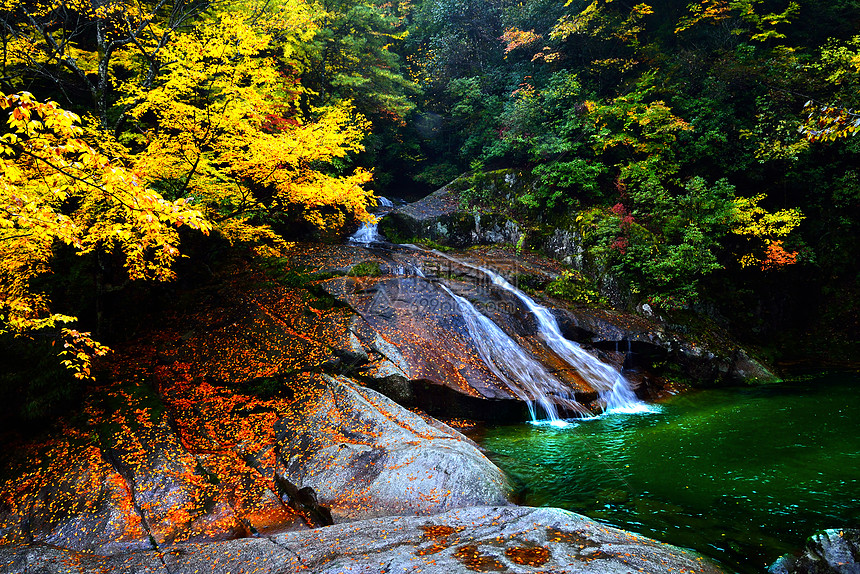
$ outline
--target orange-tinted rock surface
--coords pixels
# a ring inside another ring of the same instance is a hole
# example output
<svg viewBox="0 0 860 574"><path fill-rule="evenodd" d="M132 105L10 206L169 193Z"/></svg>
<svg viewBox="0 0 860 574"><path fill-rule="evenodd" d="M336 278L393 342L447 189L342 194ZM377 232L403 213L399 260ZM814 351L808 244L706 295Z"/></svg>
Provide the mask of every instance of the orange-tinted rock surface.
<svg viewBox="0 0 860 574"><path fill-rule="evenodd" d="M106 559L64 551L44 546L0 547L0 572L38 572L42 574L121 572L143 572L155 574L229 573L280 574L307 572L313 574L419 574L467 574L478 572L577 574L623 574L629 572L645 572L649 574L722 574L723 570L697 554L593 522L579 515L557 509L509 507L477 507L453 510L433 517L387 517L299 532L212 544L182 544L170 548L161 553L143 552Z"/></svg>

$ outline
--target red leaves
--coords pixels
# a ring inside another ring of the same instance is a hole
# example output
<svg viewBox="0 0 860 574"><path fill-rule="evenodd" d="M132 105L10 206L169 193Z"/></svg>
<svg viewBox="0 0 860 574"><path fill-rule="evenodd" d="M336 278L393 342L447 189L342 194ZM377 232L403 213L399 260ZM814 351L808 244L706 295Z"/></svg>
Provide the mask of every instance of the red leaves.
<svg viewBox="0 0 860 574"><path fill-rule="evenodd" d="M284 117L280 115L272 114L266 114L260 129L265 132L271 134L277 133L289 130L290 128L297 127L301 124L299 121L292 117Z"/></svg>
<svg viewBox="0 0 860 574"><path fill-rule="evenodd" d="M541 34L536 34L534 29L525 31L512 27L506 29L500 38L505 44L505 53L507 54L518 48L530 45L542 38Z"/></svg>
<svg viewBox="0 0 860 574"><path fill-rule="evenodd" d="M798 252L786 252L782 246L783 240L770 242L766 249L765 257L761 265L762 270L767 270L780 269L788 265L796 264L797 260Z"/></svg>
<svg viewBox="0 0 860 574"><path fill-rule="evenodd" d="M626 251L629 246L629 240L625 237L617 237L610 245L610 249L618 251L622 255L626 253Z"/></svg>

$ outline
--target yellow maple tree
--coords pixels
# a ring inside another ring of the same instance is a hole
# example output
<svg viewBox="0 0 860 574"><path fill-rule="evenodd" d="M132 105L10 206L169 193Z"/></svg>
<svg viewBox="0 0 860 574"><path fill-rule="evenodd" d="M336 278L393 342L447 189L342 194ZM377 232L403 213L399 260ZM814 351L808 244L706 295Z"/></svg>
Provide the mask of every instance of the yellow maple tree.
<svg viewBox="0 0 860 574"><path fill-rule="evenodd" d="M49 2L40 6L5 0L3 9L27 15L32 25L15 28L12 63L35 74L63 67L89 77L104 73L107 83L87 79L94 92L93 116L83 119L52 102L40 101L29 93L0 94L0 107L10 115L1 141L0 219L0 330L18 333L72 323L76 318L54 312L46 295L32 288L33 278L49 272L56 246L63 243L80 255L93 252L122 253L128 278L162 281L173 278L172 265L180 254L178 226L187 226L206 233L212 231L265 252L276 252L285 243L269 224L296 216L319 228L336 228L351 220L369 221L368 207L373 201L368 170L348 171L348 154L359 151L369 124L346 103L321 109L308 109L301 84L299 55L316 32L311 9L301 0L220 5L218 10L203 10L210 4L198 3L179 20L144 10L121 12L123 3L114 1L92 10L83 6L77 14L98 24L99 48L94 52L67 30L36 25L74 7ZM65 361L82 377L89 376L88 356L106 351L87 334L65 329ZM121 118L109 126L107 117Z"/></svg>
<svg viewBox="0 0 860 574"><path fill-rule="evenodd" d="M734 218L733 233L747 239L747 252L738 259L742 267L759 266L762 270L777 269L797 262L797 252L786 252L782 246L784 238L805 219L800 210L792 208L769 212L758 203L766 198L765 194L759 194L750 198L738 197L733 200Z"/></svg>
<svg viewBox="0 0 860 574"><path fill-rule="evenodd" d="M173 194L193 197L196 203L209 211L217 227L230 239L275 238L268 226L252 223L289 207L298 207L302 217L317 227L340 227L348 219L369 220L367 209L373 193L363 187L372 176L362 169L344 175L333 165L350 153L362 150L361 139L370 126L346 104L300 113L297 99L302 92L288 59L295 49L289 42L307 41L315 28L305 5L294 3L289 14L283 9L252 18L242 11L222 12L180 37L164 52L170 63L165 65L161 81L151 88L131 88L125 100L134 102L128 113L138 121L146 151L135 155L135 164L155 182L169 183ZM273 44L278 47L276 56L271 54Z"/></svg>
<svg viewBox="0 0 860 574"><path fill-rule="evenodd" d="M212 227L199 210L191 208L183 198L171 202L144 185L141 175L114 162L84 140L78 116L62 109L54 102L38 102L30 93L8 95L0 93L0 109L8 111L8 131L0 137L0 168L4 176L0 181L0 331L20 332L72 323L76 318L52 312L47 295L31 290L31 282L37 276L50 271L49 263L57 243L68 245L81 255L96 250L121 250L125 256L126 268L130 277L164 280L172 276L170 266L179 253L177 226L186 225L206 233ZM87 374L86 352L74 350L80 347L102 351L99 345L76 331L65 330L68 345L73 346L68 365Z"/></svg>

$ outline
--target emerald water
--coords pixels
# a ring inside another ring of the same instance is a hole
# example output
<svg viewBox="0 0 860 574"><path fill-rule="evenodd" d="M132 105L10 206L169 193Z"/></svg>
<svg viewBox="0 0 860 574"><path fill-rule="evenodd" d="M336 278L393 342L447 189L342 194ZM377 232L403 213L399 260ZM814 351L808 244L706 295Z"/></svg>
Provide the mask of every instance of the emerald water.
<svg viewBox="0 0 860 574"><path fill-rule="evenodd" d="M699 391L662 401L657 412L643 415L615 414L561 428L525 424L488 428L482 441L494 461L524 487L523 504L562 507L662 541L696 550L741 573L761 572L778 556L801 547L807 535L824 528L860 526L860 374L816 378L766 387Z"/></svg>

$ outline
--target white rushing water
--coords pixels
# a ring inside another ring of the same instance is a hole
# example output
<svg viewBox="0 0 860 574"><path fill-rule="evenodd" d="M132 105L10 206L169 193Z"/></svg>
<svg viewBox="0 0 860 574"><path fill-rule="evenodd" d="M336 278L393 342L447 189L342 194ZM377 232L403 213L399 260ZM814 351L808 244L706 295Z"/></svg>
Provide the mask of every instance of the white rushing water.
<svg viewBox="0 0 860 574"><path fill-rule="evenodd" d="M540 419L535 409L535 403L542 408L547 418L547 422L555 426L564 426L568 424L559 416L558 405L587 417L594 416L589 410L577 402L570 389L547 371L545 367L528 353L490 319L478 311L472 303L453 292L445 284L437 283L445 292L453 298L465 320L470 337L475 344L482 360L495 375L519 398L527 404L532 421L537 423ZM425 277L420 269L413 267L416 274L421 277Z"/></svg>
<svg viewBox="0 0 860 574"><path fill-rule="evenodd" d="M587 417L594 415L577 402L570 388L562 383L491 320L480 312L466 299L453 293L447 286L440 286L455 300L466 322L467 328L483 361L497 377L503 381L519 398L527 403L533 421L539 420L533 404L537 403L543 409L550 423L559 426L563 423L558 412L558 405Z"/></svg>
<svg viewBox="0 0 860 574"><path fill-rule="evenodd" d="M566 424L559 415L559 407L588 418L595 415L576 401L572 389L557 378L489 318L477 310L470 301L452 292L445 284L438 284L456 302L465 322L469 334L485 364L514 394L528 405L533 422L546 422L560 427ZM627 381L619 371L601 361L562 335L557 322L549 310L512 285L500 275L483 267L473 265L432 249L434 254L462 266L479 271L487 276L495 286L511 293L521 300L537 320L539 336L556 355L575 370L599 395L605 413L637 413L650 412L651 408L636 398ZM384 240L373 223L364 225L348 239L352 243L367 245ZM536 404L544 411L547 421L539 421ZM402 246L421 251L427 251L419 247L407 244ZM425 277L419 268L413 267L416 274Z"/></svg>
<svg viewBox="0 0 860 574"><path fill-rule="evenodd" d="M348 238L348 242L353 244L368 245L386 240L378 231L378 220L371 223L367 222L362 224L357 231ZM377 207L374 212L380 217L385 214L394 209L395 205L393 201L383 196L377 196Z"/></svg>
<svg viewBox="0 0 860 574"><path fill-rule="evenodd" d="M378 242L382 240L378 230L378 222L368 223L366 222L361 225L357 231L348 238L348 243L367 245Z"/></svg>
<svg viewBox="0 0 860 574"><path fill-rule="evenodd" d="M482 272L498 287L510 292L522 301L537 320L539 335L551 350L570 366L577 370L584 380L598 392L606 413L639 413L650 412L650 407L637 399L628 382L619 371L607 364L602 362L586 351L578 344L564 337L555 318L546 307L541 306L526 294L512 285L500 275L483 267L475 266L434 250L433 253L457 264Z"/></svg>

